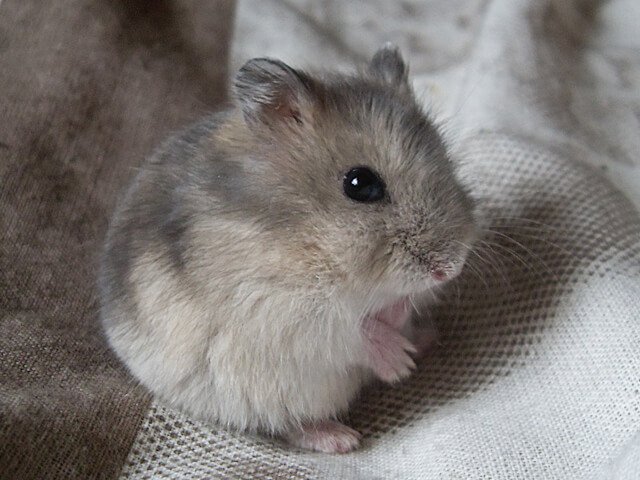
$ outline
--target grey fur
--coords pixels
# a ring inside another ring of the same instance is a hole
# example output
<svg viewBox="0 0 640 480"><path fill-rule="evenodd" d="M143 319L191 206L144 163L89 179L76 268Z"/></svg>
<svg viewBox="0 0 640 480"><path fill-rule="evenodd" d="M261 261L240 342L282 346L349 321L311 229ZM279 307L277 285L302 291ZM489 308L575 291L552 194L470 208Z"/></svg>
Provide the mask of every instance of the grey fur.
<svg viewBox="0 0 640 480"><path fill-rule="evenodd" d="M304 74L300 73L278 60L266 58L256 58L248 61L240 70L235 79L233 87L236 98L240 104L247 121L252 121L258 119L267 120L271 115L284 114L289 114L299 123L299 115L300 103L304 101L304 97L309 94L307 87L309 81Z"/></svg>
<svg viewBox="0 0 640 480"><path fill-rule="evenodd" d="M392 86L400 90L408 91L410 90L408 78L409 70L402 57L397 46L388 42L376 53L370 63L369 68L372 75Z"/></svg>
<svg viewBox="0 0 640 480"><path fill-rule="evenodd" d="M285 433L303 424L334 417L344 410L370 376L361 324L363 317L404 295L420 296L436 287L430 276L436 268L457 275L476 232L472 202L455 178L453 166L437 129L418 106L406 85L406 68L397 50L385 49L375 55L368 73L350 76L338 75L311 76L273 60L255 59L243 66L235 80L236 109L212 116L166 142L141 169L114 216L106 242L100 276L102 320L112 346L137 377L164 400L206 421L216 421L233 428ZM350 168L367 165L383 176L389 195L383 202L363 205L344 196L341 179Z"/></svg>

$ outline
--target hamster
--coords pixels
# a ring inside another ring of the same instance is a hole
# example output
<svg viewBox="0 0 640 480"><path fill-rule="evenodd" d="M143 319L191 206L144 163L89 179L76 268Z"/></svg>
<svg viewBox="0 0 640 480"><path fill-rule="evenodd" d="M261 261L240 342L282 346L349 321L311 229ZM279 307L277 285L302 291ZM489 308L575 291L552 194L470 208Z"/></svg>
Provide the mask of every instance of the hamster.
<svg viewBox="0 0 640 480"><path fill-rule="evenodd" d="M233 84L234 108L210 116L163 144L142 167L116 211L109 228L99 274L102 325L112 348L136 378L163 401L198 419L233 429L281 436L297 447L326 452L347 452L359 446L360 434L337 420L366 382L376 378L392 383L410 374L417 349L406 331L413 307L460 272L477 233L473 202L458 180L441 134L417 104L407 77L409 71L397 48L388 45L377 51L368 65L357 74L309 74L274 59L250 59L236 74Z"/></svg>

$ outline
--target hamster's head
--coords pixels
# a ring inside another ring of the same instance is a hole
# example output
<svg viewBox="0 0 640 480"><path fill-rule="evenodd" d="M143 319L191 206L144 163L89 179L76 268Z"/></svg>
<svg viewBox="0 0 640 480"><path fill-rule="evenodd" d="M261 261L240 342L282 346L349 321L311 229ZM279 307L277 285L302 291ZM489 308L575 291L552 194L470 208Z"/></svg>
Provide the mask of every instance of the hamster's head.
<svg viewBox="0 0 640 480"><path fill-rule="evenodd" d="M450 280L460 272L476 235L473 202L458 180L441 135L416 102L407 77L408 70L396 47L386 46L376 53L366 69L356 75L311 76L272 59L252 59L242 67L235 80L234 91L244 125L252 140L247 142L249 170L260 179L254 182L262 192L266 213L280 229L280 241L293 257L310 257L306 263L310 277L330 277L343 284L402 295L423 291Z"/></svg>

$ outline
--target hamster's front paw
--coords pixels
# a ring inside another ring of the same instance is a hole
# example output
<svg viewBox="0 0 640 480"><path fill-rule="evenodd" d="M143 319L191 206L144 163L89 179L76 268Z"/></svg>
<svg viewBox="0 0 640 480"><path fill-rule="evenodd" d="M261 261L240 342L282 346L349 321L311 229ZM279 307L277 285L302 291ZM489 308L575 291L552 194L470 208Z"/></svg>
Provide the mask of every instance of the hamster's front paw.
<svg viewBox="0 0 640 480"><path fill-rule="evenodd" d="M374 314L372 320L376 320L386 324L395 329L400 330L405 326L411 315L410 303L408 297L404 297L399 300Z"/></svg>
<svg viewBox="0 0 640 480"><path fill-rule="evenodd" d="M364 321L363 330L365 341L365 346L368 356L368 365L379 378L388 383L393 383L409 375L416 365L410 354L416 354L417 350L411 342L397 330L386 323L376 320L374 316Z"/></svg>
<svg viewBox="0 0 640 480"><path fill-rule="evenodd" d="M318 451L326 453L346 453L353 450L358 447L361 436L359 432L339 422L332 420L326 420L320 422L304 425L301 430L296 430L287 434L287 440L295 446L310 450Z"/></svg>

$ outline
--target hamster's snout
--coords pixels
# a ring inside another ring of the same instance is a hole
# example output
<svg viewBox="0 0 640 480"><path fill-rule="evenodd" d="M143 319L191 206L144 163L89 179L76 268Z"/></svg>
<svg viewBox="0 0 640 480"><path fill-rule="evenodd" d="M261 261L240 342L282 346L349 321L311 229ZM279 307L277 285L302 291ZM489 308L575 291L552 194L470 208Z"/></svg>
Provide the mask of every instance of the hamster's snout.
<svg viewBox="0 0 640 480"><path fill-rule="evenodd" d="M434 269L431 273L432 278L440 283L449 279L449 275L447 271L446 270L441 268L436 268L438 269Z"/></svg>
<svg viewBox="0 0 640 480"><path fill-rule="evenodd" d="M443 283L452 279L459 275L462 270L469 252L469 248L458 245L452 245L451 247L437 253L429 250L428 248L414 249L408 251L412 263L418 267L422 277L430 278L437 284Z"/></svg>
<svg viewBox="0 0 640 480"><path fill-rule="evenodd" d="M450 246L451 251L446 256L447 260L439 262L436 261L431 268L431 275L432 279L439 283L447 281L456 277L462 272L463 268L477 238L477 228L475 223L469 223L461 236L462 240L452 240Z"/></svg>
<svg viewBox="0 0 640 480"><path fill-rule="evenodd" d="M460 274L464 266L468 253L468 248L463 248L465 249L459 252L455 259L449 260L440 260L433 261L429 269L431 278L437 282L435 283L442 283L451 280Z"/></svg>
<svg viewBox="0 0 640 480"><path fill-rule="evenodd" d="M413 265L410 270L414 272L419 272L422 277L430 280L435 284L441 284L451 280L459 275L463 269L468 256L476 240L476 228L474 223L470 223L454 232L449 231L441 232L427 231L425 236L415 235L403 243L404 250ZM448 240L442 240L443 236L448 236Z"/></svg>

